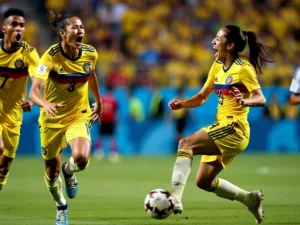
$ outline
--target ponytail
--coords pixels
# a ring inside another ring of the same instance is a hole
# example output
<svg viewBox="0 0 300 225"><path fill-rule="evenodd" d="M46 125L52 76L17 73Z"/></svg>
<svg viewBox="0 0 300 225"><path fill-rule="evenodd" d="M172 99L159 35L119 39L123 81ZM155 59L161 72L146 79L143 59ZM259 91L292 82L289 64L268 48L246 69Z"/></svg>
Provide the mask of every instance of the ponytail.
<svg viewBox="0 0 300 225"><path fill-rule="evenodd" d="M254 32L250 31L246 32L246 33L248 40L248 45L250 50L250 54L249 61L254 67L257 73L263 74L262 69L261 69L263 64L266 62L273 62L273 61L270 56L270 51L272 48L265 45L260 42L259 41L256 34Z"/></svg>

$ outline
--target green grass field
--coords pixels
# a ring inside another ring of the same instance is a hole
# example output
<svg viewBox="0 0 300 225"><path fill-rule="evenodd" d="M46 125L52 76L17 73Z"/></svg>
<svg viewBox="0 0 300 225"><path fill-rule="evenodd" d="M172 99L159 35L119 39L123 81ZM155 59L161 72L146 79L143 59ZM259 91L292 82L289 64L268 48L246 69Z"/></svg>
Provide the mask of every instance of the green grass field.
<svg viewBox="0 0 300 225"><path fill-rule="evenodd" d="M175 156L151 158L147 157L136 157L124 158L117 164L112 164L107 161L92 160L87 170L77 175L80 189L77 198L68 201L69 207L69 219L70 225L76 224L87 225L91 224L106 225L132 225L136 224L147 225L157 224L166 225L179 225L183 224L204 225L242 225L255 224L252 216L242 204L218 198L213 194L199 190L194 184L195 173L198 167L199 157L195 157L192 173L188 181L183 198L184 212L180 215L173 215L163 220L156 220L148 217L143 208L144 199L148 191L155 188L169 188L172 170ZM247 190L262 189L264 193L264 202L265 219L262 224L283 225L300 225L300 155L287 156L248 155L244 154L236 158L229 168L222 172L221 177ZM0 225L54 225L56 211L55 204L47 190L43 179L44 169L42 160L38 158L17 157L14 162L8 182L5 188L0 194Z"/></svg>

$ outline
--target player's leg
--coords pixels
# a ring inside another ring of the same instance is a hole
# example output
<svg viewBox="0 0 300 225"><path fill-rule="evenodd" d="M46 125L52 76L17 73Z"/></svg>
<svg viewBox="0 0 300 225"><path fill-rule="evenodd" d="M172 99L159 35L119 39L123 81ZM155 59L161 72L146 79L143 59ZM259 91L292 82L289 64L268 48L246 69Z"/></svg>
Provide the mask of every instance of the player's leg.
<svg viewBox="0 0 300 225"><path fill-rule="evenodd" d="M60 153L62 148L67 147L64 138L64 130L54 128L50 128L40 127L41 137L42 153L45 165L45 169L44 180L46 184L48 190L52 198L56 203L57 210L56 217L56 225L68 225L68 206L66 201L63 195L62 184L62 180L60 176L61 160L61 155Z"/></svg>
<svg viewBox="0 0 300 225"><path fill-rule="evenodd" d="M115 136L115 123L109 123L108 136L109 134L109 149L110 153L109 158L111 162L115 163L119 161L119 155L117 151L117 142Z"/></svg>
<svg viewBox="0 0 300 225"><path fill-rule="evenodd" d="M3 125L0 125L0 191L2 190L6 183L9 175L9 171L13 160L15 158L20 136L20 126L12 127L7 127Z"/></svg>
<svg viewBox="0 0 300 225"><path fill-rule="evenodd" d="M66 192L69 198L74 198L78 191L78 182L76 177L75 172L83 171L89 164L91 145L90 131L87 124L83 122L79 123L76 123L72 125L67 129L66 134L66 139L70 146L72 151L72 155L69 160L69 161L64 163L62 167L62 171L65 179L66 187Z"/></svg>
<svg viewBox="0 0 300 225"><path fill-rule="evenodd" d="M218 196L230 200L235 200L240 202L244 204L254 215L256 217L257 223L261 222L263 218L263 214L261 204L261 200L262 194L258 191L250 192L246 191L235 185L223 179L216 177L223 169L223 165L217 160L205 163L201 162L196 176L196 184L199 188L209 192L214 192Z"/></svg>
<svg viewBox="0 0 300 225"><path fill-rule="evenodd" d="M172 179L172 183L171 194L175 199L178 204L178 210L173 211L176 213L180 213L182 210L182 205L180 208L181 200L182 196L186 182L191 171L192 165L193 156L198 154L213 155L220 155L221 153L216 145L207 133L202 130L200 130L195 133L187 137L180 140L179 142L176 162L175 162L173 170Z"/></svg>
<svg viewBox="0 0 300 225"><path fill-rule="evenodd" d="M63 195L62 184L62 180L59 174L60 174L61 162L61 158L60 154L55 157L55 158L48 160L44 160L45 164L45 172L44 179L47 187L51 195L52 199L56 202L57 210L56 221L56 225L67 225L68 223L68 206L66 201Z"/></svg>

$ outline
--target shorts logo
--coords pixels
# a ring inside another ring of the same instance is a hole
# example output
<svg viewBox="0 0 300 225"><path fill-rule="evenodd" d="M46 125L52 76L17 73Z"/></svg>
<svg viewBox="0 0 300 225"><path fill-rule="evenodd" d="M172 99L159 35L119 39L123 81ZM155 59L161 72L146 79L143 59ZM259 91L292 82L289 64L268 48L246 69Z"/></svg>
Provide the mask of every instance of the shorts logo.
<svg viewBox="0 0 300 225"><path fill-rule="evenodd" d="M37 71L37 74L42 75L46 72L47 68L48 67L42 64L39 64Z"/></svg>
<svg viewBox="0 0 300 225"><path fill-rule="evenodd" d="M24 61L20 59L17 59L14 64L16 68L18 68L19 69L24 67Z"/></svg>
<svg viewBox="0 0 300 225"><path fill-rule="evenodd" d="M45 157L46 156L48 152L47 152L46 148L42 147L42 153Z"/></svg>
<svg viewBox="0 0 300 225"><path fill-rule="evenodd" d="M87 73L89 73L91 69L91 66L89 62L85 62L87 63L84 63L83 68L83 70Z"/></svg>
<svg viewBox="0 0 300 225"><path fill-rule="evenodd" d="M227 77L225 81L226 84L231 84L233 80L233 77L231 75Z"/></svg>

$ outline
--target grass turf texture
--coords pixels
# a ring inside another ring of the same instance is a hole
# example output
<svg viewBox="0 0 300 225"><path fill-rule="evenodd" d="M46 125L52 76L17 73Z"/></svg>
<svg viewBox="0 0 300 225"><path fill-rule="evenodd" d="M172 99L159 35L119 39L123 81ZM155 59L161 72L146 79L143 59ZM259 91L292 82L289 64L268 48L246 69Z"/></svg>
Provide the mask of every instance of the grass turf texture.
<svg viewBox="0 0 300 225"><path fill-rule="evenodd" d="M242 204L219 198L212 194L198 189L194 184L194 180L200 157L195 157L192 172L187 184L183 198L184 212L180 215L173 215L163 220L156 220L148 217L143 208L144 199L148 191L157 188L169 188L175 155L170 157L125 157L117 164L112 164L107 161L98 161L93 158L87 170L77 174L80 186L78 196L72 200L67 199L69 206L69 225L76 224L87 225L91 224L106 225L132 225L137 224L146 225L165 224L172 225L188 224L197 225L235 225L243 225L254 224L254 218L245 208ZM229 167L221 173L221 177L247 190L262 189L265 195L263 203L265 212L265 219L262 224L291 225L300 224L300 170L299 155L290 156L244 155L246 154L237 157ZM11 172L6 187L0 193L0 224L7 225L51 225L55 224L56 207L47 190L43 180L44 168L41 158L17 157L13 163Z"/></svg>

